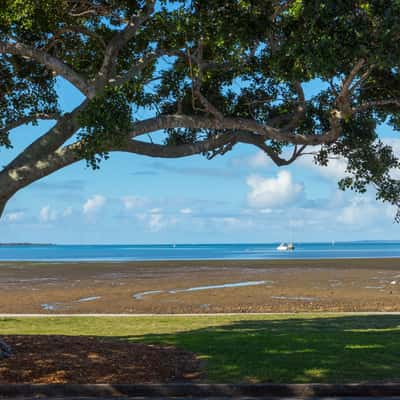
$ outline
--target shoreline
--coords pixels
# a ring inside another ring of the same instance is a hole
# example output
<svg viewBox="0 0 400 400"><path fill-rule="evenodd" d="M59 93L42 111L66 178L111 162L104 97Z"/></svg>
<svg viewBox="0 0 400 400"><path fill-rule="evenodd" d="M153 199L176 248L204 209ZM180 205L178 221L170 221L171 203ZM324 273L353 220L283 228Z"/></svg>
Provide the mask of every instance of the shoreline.
<svg viewBox="0 0 400 400"><path fill-rule="evenodd" d="M400 256L394 256L376 257L366 256L364 257L345 257L303 258L214 258L162 259L98 259L77 259L73 258L69 259L45 259L41 260L35 259L31 260L25 259L0 259L0 267L4 264L20 264L18 263L27 264L92 264L96 263L103 264L133 264L144 263L151 264L174 263L200 263L209 262L215 264L221 263L225 261L235 263L243 263L254 262L258 264L263 263L271 263L306 262L327 262L348 261L352 262L357 260L364 261L380 261L399 260L399 269L400 267Z"/></svg>
<svg viewBox="0 0 400 400"><path fill-rule="evenodd" d="M134 263L142 263L147 262L151 263L186 262L209 262L236 261L240 262L245 261L265 262L272 261L294 261L292 262L301 261L325 261L334 260L338 261L343 260L391 260L395 259L400 260L400 256L373 257L369 256L363 257L337 257L315 258L300 257L292 258L231 258L227 257L223 258L201 258L157 259L129 259L131 258L124 259L102 258L96 259L88 258L76 259L78 258L62 259L0 259L0 266L4 263L16 263L61 264L84 263L84 264L105 263L115 264Z"/></svg>

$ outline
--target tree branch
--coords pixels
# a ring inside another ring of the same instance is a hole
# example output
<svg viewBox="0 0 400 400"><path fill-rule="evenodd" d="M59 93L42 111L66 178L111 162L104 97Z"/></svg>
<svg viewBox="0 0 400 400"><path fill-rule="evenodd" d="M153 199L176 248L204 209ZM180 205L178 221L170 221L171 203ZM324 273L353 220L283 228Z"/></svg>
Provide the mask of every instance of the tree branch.
<svg viewBox="0 0 400 400"><path fill-rule="evenodd" d="M93 98L94 94L92 87L88 83L85 78L75 71L61 60L43 51L21 43L15 42L16 43L0 41L0 53L6 54L7 53L27 58L30 58L43 65L48 69L63 77L70 82L84 94L89 98Z"/></svg>
<svg viewBox="0 0 400 400"><path fill-rule="evenodd" d="M228 151L237 143L243 143L254 144L261 149L279 166L288 165L301 155L306 144L318 144L325 143L331 132L324 135L295 135L289 134L251 120L227 118L221 120L205 117L178 115L152 118L135 123L130 135L123 145L106 147L100 151L121 151L153 157L170 158L184 157L196 154L205 154L213 156ZM1 194L2 205L17 191L33 182L73 163L82 160L83 156L79 154L79 150L83 143L79 141L59 149L59 145L72 135L77 127L75 117L85 107L86 101L71 113L64 116L58 122L49 132L36 141L0 173L0 187L6 188ZM178 145L163 145L130 139L147 133L165 129L183 127L197 129L217 129L222 130L226 132L212 136L204 140L188 144ZM264 142L268 139L287 141L288 135L302 147L296 147L290 159L284 159L279 156L278 152Z"/></svg>
<svg viewBox="0 0 400 400"><path fill-rule="evenodd" d="M114 35L108 44L105 50L103 62L98 74L99 76L100 82L104 84L113 74L119 53L122 49L134 36L143 23L148 20L148 19L154 11L155 4L155 0L146 0L146 9L144 13L138 16L133 16L128 22L125 28Z"/></svg>
<svg viewBox="0 0 400 400"><path fill-rule="evenodd" d="M280 1L275 2L277 3L277 4L273 6L274 11L272 15L271 20L274 22L277 17L285 11L293 4L293 0L289 0L283 3Z"/></svg>
<svg viewBox="0 0 400 400"><path fill-rule="evenodd" d="M185 157L196 154L206 153L229 143L232 139L232 134L226 133L225 134L217 135L209 138L205 140L189 144L177 145L163 145L133 140L125 144L118 147L114 147L109 151L121 151L144 155L152 157L169 158L174 158Z"/></svg>
<svg viewBox="0 0 400 400"><path fill-rule="evenodd" d="M190 76L192 83L192 99L193 109L196 110L195 101L197 97L201 104L204 108L204 110L199 110L201 111L209 113L221 121L224 117L223 113L219 110L202 94L201 89L202 82L203 78L203 54L204 46L202 40L200 40L195 55L192 55L189 48L187 49L188 57L189 64ZM194 77L192 65L192 60L196 62L198 69L198 75Z"/></svg>
<svg viewBox="0 0 400 400"><path fill-rule="evenodd" d="M285 130L289 130L293 129L298 126L298 124L301 119L304 115L306 110L306 103L304 91L300 82L296 82L294 85L297 95L297 108L296 112L291 119L291 120L287 125L282 128Z"/></svg>
<svg viewBox="0 0 400 400"><path fill-rule="evenodd" d="M104 16L108 16L112 14L112 9L110 6L106 6L101 4L93 4L93 1L83 0L68 0L67 4L68 3L71 7L68 14L73 17L83 17L93 15Z"/></svg>
<svg viewBox="0 0 400 400"><path fill-rule="evenodd" d="M192 116L181 114L160 116L137 122L133 125L133 128L130 133L130 137L134 138L140 135L160 130L178 128L201 129L223 130L236 131L244 131L254 133L260 136L264 141L268 139L300 145L314 145L330 143L337 134L338 126L334 123L332 129L321 135L311 134L307 135L301 134L296 134L267 125L261 124L254 120L241 118L234 118L224 117L222 120L211 117L203 116Z"/></svg>
<svg viewBox="0 0 400 400"><path fill-rule="evenodd" d="M194 91L194 95L197 97L204 108L202 111L208 112L216 118L220 120L222 120L224 117L223 113L216 108L201 92L200 88L195 86Z"/></svg>
<svg viewBox="0 0 400 400"><path fill-rule="evenodd" d="M360 87L370 75L375 66L376 65L372 64L367 69L360 77L355 83L353 83L349 89L350 92L353 93L357 87Z"/></svg>
<svg viewBox="0 0 400 400"><path fill-rule="evenodd" d="M331 114L333 119L340 120L351 116L353 112L352 113L351 103L352 85L355 78L365 64L365 60L361 58L355 65L352 69L347 77L342 81L340 89L335 102L338 110L334 110ZM337 125L337 120L336 122L332 121Z"/></svg>
<svg viewBox="0 0 400 400"><path fill-rule="evenodd" d="M301 146L299 150L297 146L295 146L292 156L288 159L281 158L278 151L272 147L266 144L264 138L260 137L259 135L253 134L249 132L239 132L238 135L238 142L252 144L256 146L266 153L277 166L285 166L290 164L295 161L298 157L302 155L302 151L305 149L305 145Z"/></svg>
<svg viewBox="0 0 400 400"><path fill-rule="evenodd" d="M341 91L339 95L341 94L345 96L349 92L351 84L358 73L364 65L365 64L365 60L364 59L360 59L355 65L350 72L346 79L343 80L341 87Z"/></svg>
<svg viewBox="0 0 400 400"><path fill-rule="evenodd" d="M105 49L106 45L102 36L97 34L89 29L86 28L82 26L66 26L57 31L49 41L44 47L44 51L49 51L59 39L61 35L68 32L79 33L83 35L92 37L98 41Z"/></svg>
<svg viewBox="0 0 400 400"><path fill-rule="evenodd" d="M123 74L117 76L115 82L113 82L116 86L121 85L129 81L137 75L141 73L145 68L160 57L166 55L174 55L174 52L168 52L161 49L157 49L156 51L148 54L139 60L138 63L134 64Z"/></svg>
<svg viewBox="0 0 400 400"><path fill-rule="evenodd" d="M392 105L400 107L400 98L393 98L395 99L380 100L367 102L363 103L357 107L353 108L353 112L357 112L364 111L370 109L374 107L380 107L388 105Z"/></svg>
<svg viewBox="0 0 400 400"><path fill-rule="evenodd" d="M251 132L241 131L230 131L218 135L212 136L204 140L189 144L177 145L163 145L144 142L136 140L131 140L122 145L108 149L110 151L122 151L154 157L171 158L185 157L196 154L212 152L216 154L222 154L233 147L237 143L243 143L255 145L264 151L278 166L289 165L302 155L306 145L302 145L299 147L295 146L292 156L288 159L284 159L280 157L278 152L265 143L265 137L259 135ZM137 126L136 136L139 135L140 128ZM222 150L218 151L219 147Z"/></svg>
<svg viewBox="0 0 400 400"><path fill-rule="evenodd" d="M10 123L4 127L0 129L0 133L4 133L23 125L33 122L37 120L57 120L60 118L60 114L56 113L47 114L45 113L37 113L28 116L22 117L19 119Z"/></svg>
<svg viewBox="0 0 400 400"><path fill-rule="evenodd" d="M77 115L86 107L88 100L86 100L77 107L70 113L67 113L60 117L56 124L46 133L40 137L30 145L5 168L7 170L13 169L23 165L35 162L57 150L67 140L75 133L79 126L76 120Z"/></svg>
<svg viewBox="0 0 400 400"><path fill-rule="evenodd" d="M52 173L76 162L80 160L76 153L74 145L71 145L57 150L49 155L43 157L36 160L32 160L24 164L13 167L9 167L0 172L0 186L2 189L0 195L0 204L5 204L9 198L19 190L40 179L51 174Z"/></svg>

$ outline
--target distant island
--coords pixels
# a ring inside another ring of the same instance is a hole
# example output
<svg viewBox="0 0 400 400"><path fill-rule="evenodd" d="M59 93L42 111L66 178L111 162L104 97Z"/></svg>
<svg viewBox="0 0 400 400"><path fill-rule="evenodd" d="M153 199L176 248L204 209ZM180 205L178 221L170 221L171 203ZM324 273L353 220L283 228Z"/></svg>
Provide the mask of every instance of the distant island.
<svg viewBox="0 0 400 400"><path fill-rule="evenodd" d="M0 247L16 246L55 246L55 244L47 243L0 243Z"/></svg>

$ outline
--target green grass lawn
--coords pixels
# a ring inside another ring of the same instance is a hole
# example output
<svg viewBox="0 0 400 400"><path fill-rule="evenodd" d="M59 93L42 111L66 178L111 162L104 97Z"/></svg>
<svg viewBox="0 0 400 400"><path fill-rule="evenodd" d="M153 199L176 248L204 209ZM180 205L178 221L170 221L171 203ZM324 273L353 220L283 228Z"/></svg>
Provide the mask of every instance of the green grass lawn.
<svg viewBox="0 0 400 400"><path fill-rule="evenodd" d="M265 382L284 383L297 382L356 382L365 381L400 380L400 317L387 315L356 316L326 315L297 315L248 316L148 317L75 317L53 318L0 318L0 334L89 335L109 339L172 345L195 352L205 361L207 380L214 382Z"/></svg>

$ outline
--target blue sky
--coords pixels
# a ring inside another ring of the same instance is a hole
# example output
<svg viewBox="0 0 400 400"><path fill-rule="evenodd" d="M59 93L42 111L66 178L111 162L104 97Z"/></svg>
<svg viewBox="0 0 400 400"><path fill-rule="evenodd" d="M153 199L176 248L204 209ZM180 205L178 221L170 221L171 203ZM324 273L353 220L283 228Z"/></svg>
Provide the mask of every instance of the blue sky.
<svg viewBox="0 0 400 400"><path fill-rule="evenodd" d="M399 239L399 225L393 223L394 208L374 200L374 191L362 196L349 192L342 192L337 189L337 178L343 175L345 164L343 160L333 160L327 168L314 166L311 156L288 167L278 168L253 146L240 145L224 156L209 161L201 156L172 160L153 159L129 154L112 154L110 159L102 163L100 171L91 171L83 161L37 182L17 193L8 204L0 224L0 242L9 242L96 243L202 243L303 241L360 240L373 239L392 240ZM14 130L11 136L16 149L0 151L0 161L3 166L52 123L46 122L37 127L27 126ZM68 84L59 80L58 85L63 109L68 110L82 100L81 95ZM384 126L380 128L380 135L400 153L400 142L388 127ZM306 87L308 95L318 88L318 81ZM400 177L398 171L392 172Z"/></svg>

